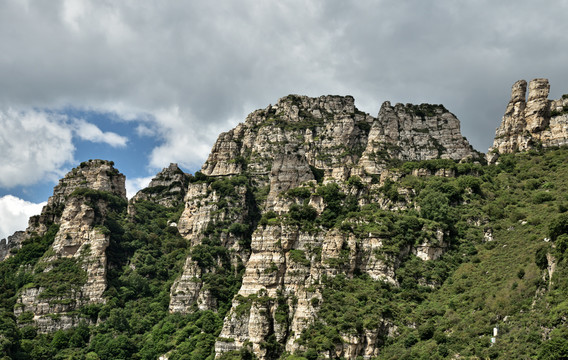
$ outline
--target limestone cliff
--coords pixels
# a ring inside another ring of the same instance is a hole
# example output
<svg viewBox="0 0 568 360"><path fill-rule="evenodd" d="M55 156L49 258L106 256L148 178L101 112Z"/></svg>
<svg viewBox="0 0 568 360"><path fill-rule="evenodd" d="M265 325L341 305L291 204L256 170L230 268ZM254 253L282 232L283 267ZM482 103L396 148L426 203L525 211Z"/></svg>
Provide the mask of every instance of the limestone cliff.
<svg viewBox="0 0 568 360"><path fill-rule="evenodd" d="M100 160L90 160L85 162L65 175L54 188L53 195L49 198L40 215L30 217L28 224L28 228L24 231L18 231L6 240L2 239L0 243L0 261L9 254L10 249L15 249L19 248L22 242L34 235L40 236L45 234L51 224L60 224L61 218L65 207L65 203L71 194L78 189L91 189L97 191L102 191L115 194L120 197L125 198L126 194L124 183L126 178L113 167L114 163L112 162Z"/></svg>
<svg viewBox="0 0 568 360"><path fill-rule="evenodd" d="M487 157L490 162L496 162L499 153L511 153L517 151L524 151L540 147L549 147L560 146L568 144L568 96L564 95L560 100L548 100L550 86L548 80L540 78L532 80L529 84L528 100L526 96L527 84L526 80L519 80L512 86L511 98L508 104L500 126L497 128L493 145L488 152Z"/></svg>
<svg viewBox="0 0 568 360"><path fill-rule="evenodd" d="M246 121L227 133L221 134L202 170L205 175L215 176L241 174L244 170L245 159L249 173L268 176L274 160L290 154L302 159L310 166L324 170L324 176L344 180L355 174L360 175L363 170L376 174L381 172L388 160L414 161L439 158L449 158L457 160L480 156L460 133L459 120L441 105L406 105L398 104L393 107L388 101L383 104L377 119L356 109L353 97L323 96L318 98L290 95L279 100L277 104L254 112L247 117Z"/></svg>
<svg viewBox="0 0 568 360"><path fill-rule="evenodd" d="M318 98L290 95L262 110L255 111L234 129L220 135L201 171L190 180L185 200L185 209L179 221L179 232L190 241L194 249L186 261L183 273L171 287L170 311L184 313L200 309L216 309L221 300L207 279L228 266L242 284L233 299L216 347L217 355L248 346L261 359L274 357L265 341L272 338L284 350L292 352L302 347L298 340L304 329L317 318L324 279L341 274L351 277L356 273L364 273L375 279L398 285L395 270L402 260L411 253L426 261L440 257L447 245L444 231L421 224L414 230L422 234L419 242L395 246L392 230L376 231L373 227L381 222L381 211L413 206L404 199L411 195L411 190L401 189L397 200L388 199L380 190L381 185L402 175L386 170L387 165L408 161L435 159L470 160L480 156L461 135L457 118L442 106L428 105L383 105L377 119L356 109L353 97L323 96ZM336 350L336 357L376 356L378 345L392 328L387 318L379 326L361 334L342 334L344 347ZM347 219L341 231L332 223L334 214L346 208L364 205L378 208L366 219ZM219 244L231 251L226 260L221 257L206 262L196 249ZM319 216L330 220L321 224L312 221Z"/></svg>
<svg viewBox="0 0 568 360"><path fill-rule="evenodd" d="M20 247L22 242L27 238L26 232L22 231L16 231L13 235L9 236L5 239L0 239L0 261L3 261L6 257L10 256L12 249L16 249Z"/></svg>
<svg viewBox="0 0 568 360"><path fill-rule="evenodd" d="M77 310L84 305L104 303L103 293L106 288L106 280L107 262L106 249L109 245L110 231L104 224L108 213L122 209L126 206L125 177L114 168L111 162L100 160L91 160L70 171L54 189L53 195L48 201L41 214L30 221L31 225L26 231L28 237L44 234L51 229L57 230L51 247L44 255L34 269L36 281L28 286L19 294L15 310L17 316L30 312L40 332L50 332L75 326L81 318Z"/></svg>
<svg viewBox="0 0 568 360"><path fill-rule="evenodd" d="M217 274L231 268L235 269L249 258L250 247L246 239L253 224L249 224L253 219L256 206L250 204L251 190L241 178L237 177L229 180L201 181L194 179L189 185L185 200L186 204L178 223L178 229L181 235L187 238L194 249L199 249L203 246L212 246L223 247L223 256L209 262L205 259L200 258L197 251L187 258L182 275L173 284L170 294L170 304L169 308L171 312L187 313L197 308L202 310L209 309L217 309L217 300L211 291L208 283L204 280L205 274Z"/></svg>
<svg viewBox="0 0 568 360"><path fill-rule="evenodd" d="M155 176L147 187L141 190L132 198L131 203L143 200L151 201L166 207L173 207L178 205L184 199L188 186L190 175L183 172L177 165L172 163L166 168L165 168Z"/></svg>
<svg viewBox="0 0 568 360"><path fill-rule="evenodd" d="M9 338L0 330L0 351L26 351L22 358L42 353L41 357L97 355L101 358L175 358L190 357L245 358L271 359L299 356L306 358L394 358L432 351L433 357L493 356L520 337L504 335L491 348L487 329L518 316L536 317L533 311L546 308L543 295L564 271L562 262L552 257L554 240L525 240L532 209L546 209L552 214L566 205L553 199L563 190L552 181L525 207L503 203L507 190L524 197L536 181L519 177L522 186L510 186L510 181L493 181L501 169L476 163L480 156L460 133L459 120L442 105L383 104L377 117L358 111L351 96L323 96L316 98L292 95L249 115L244 122L219 137L202 169L189 176L173 163L162 171L127 204L123 177L109 161L95 160L85 162L62 178L41 214L30 219L28 229L0 242L1 273L4 277L2 303L16 314L2 315L1 329L13 329ZM566 99L549 102L547 81L534 80L525 101L526 82L517 82L492 154L565 144ZM534 323L534 339L552 332ZM511 264L495 269L493 254ZM484 318L469 332L471 314ZM508 330L526 333L522 319ZM481 292L473 279L492 284ZM506 312L500 312L507 302L520 302ZM474 343L466 349L461 342L469 335ZM527 258L526 248L534 252L535 266ZM561 164L566 149L558 149L556 155ZM534 229L544 238L546 223ZM556 310L560 315L566 305L558 300ZM469 308L461 320L457 315L463 306ZM534 158L533 166L546 165Z"/></svg>
<svg viewBox="0 0 568 360"><path fill-rule="evenodd" d="M374 122L369 135L369 141L359 164L369 173L381 173L389 164L389 160L408 161L425 160L441 158L460 160L470 158L479 158L480 154L474 150L465 138L461 135L459 120L442 105L420 104L422 105L398 104L391 106L390 102L385 102L380 109L378 120Z"/></svg>

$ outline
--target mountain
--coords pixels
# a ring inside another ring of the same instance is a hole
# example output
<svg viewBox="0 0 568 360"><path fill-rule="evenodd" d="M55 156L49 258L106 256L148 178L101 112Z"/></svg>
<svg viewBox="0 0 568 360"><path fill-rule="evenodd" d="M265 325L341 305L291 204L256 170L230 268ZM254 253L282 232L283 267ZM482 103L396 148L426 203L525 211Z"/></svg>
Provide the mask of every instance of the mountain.
<svg viewBox="0 0 568 360"><path fill-rule="evenodd" d="M527 150L541 147L548 148L568 145L568 124L566 115L568 111L568 95L564 95L558 100L548 100L550 86L547 79L534 79L529 84L528 101L526 95L527 81L519 80L513 85L511 97L500 126L497 130L493 146L489 149L488 158L490 162L495 160L498 153L508 153Z"/></svg>
<svg viewBox="0 0 568 360"><path fill-rule="evenodd" d="M357 109L351 96L287 96L264 109L253 112L238 127L220 135L201 171L187 175L173 163L156 175L149 185L127 202L123 176L109 161L93 160L82 163L60 181L40 216L31 218L27 229L0 243L1 304L0 341L3 357L18 359L276 359L363 358L367 359L528 358L556 359L568 356L566 261L563 256L568 246L568 171L565 124L568 119L565 100L548 101L548 80L535 78L529 86L529 99L525 101L526 81L517 82L494 143L487 156L473 149L460 133L459 120L442 105L383 104L376 118Z"/></svg>

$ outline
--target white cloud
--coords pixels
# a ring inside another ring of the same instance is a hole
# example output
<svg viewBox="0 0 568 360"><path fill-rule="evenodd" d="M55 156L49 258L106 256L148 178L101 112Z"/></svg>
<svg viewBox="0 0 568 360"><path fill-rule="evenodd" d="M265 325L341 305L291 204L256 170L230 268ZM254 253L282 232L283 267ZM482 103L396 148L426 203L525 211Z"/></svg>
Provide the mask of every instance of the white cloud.
<svg viewBox="0 0 568 360"><path fill-rule="evenodd" d="M65 173L63 169L74 162L75 147L73 143L74 136L83 140L105 143L113 147L122 147L126 146L128 139L113 132L104 132L97 126L81 119L70 119L65 115L54 112L39 111L35 110L19 111L9 108L5 110L0 109L0 154L0 187L9 188L20 185L31 185L43 180L55 181Z"/></svg>
<svg viewBox="0 0 568 360"><path fill-rule="evenodd" d="M29 202L10 195L7 195L0 198L0 240L11 235L16 231L22 231L27 228L28 220L30 216L39 214L46 202L40 203L38 204Z"/></svg>
<svg viewBox="0 0 568 360"><path fill-rule="evenodd" d="M65 118L60 115L34 111L19 112L11 109L0 111L0 149L1 155L0 160L0 187L12 187L18 185L29 185L46 178L55 179L62 175L60 170L62 166L73 160L73 153L75 149L72 142L72 132L65 122Z"/></svg>
<svg viewBox="0 0 568 360"><path fill-rule="evenodd" d="M93 142L99 142L106 143L113 147L122 147L126 146L128 139L125 137L112 132L104 132L94 124L89 123L84 120L80 119L73 120L73 125L76 135L80 137L81 139L86 140Z"/></svg>
<svg viewBox="0 0 568 360"><path fill-rule="evenodd" d="M127 197L128 199L132 198L139 190L148 186L153 177L154 176L148 176L150 177L145 177L129 179L127 177L125 185L126 187Z"/></svg>
<svg viewBox="0 0 568 360"><path fill-rule="evenodd" d="M153 136L157 135L157 131L156 130L151 128L146 125L140 124L142 125L138 125L136 129L136 132L138 136L145 136L150 137L148 136Z"/></svg>
<svg viewBox="0 0 568 360"><path fill-rule="evenodd" d="M177 163L186 168L199 168L211 150L211 146L218 134L217 132L213 133L207 131L210 129L206 124L199 125L192 114L187 112L183 113L179 107L173 107L169 109L160 110L155 113L156 118L156 122L160 124L160 134L165 140L162 144L153 149L150 156L150 166L157 169L165 167L170 163Z"/></svg>

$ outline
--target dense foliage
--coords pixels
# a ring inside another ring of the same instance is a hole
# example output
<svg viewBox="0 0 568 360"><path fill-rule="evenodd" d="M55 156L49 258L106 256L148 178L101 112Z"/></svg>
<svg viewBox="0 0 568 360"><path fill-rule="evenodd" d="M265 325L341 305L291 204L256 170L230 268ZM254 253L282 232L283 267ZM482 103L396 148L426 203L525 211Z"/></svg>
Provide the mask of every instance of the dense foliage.
<svg viewBox="0 0 568 360"><path fill-rule="evenodd" d="M244 192L247 212L243 222L221 221L208 225L199 244L192 247L170 223L178 221L183 206L167 208L148 201L136 202L128 215L124 203L104 193L80 190L73 196L83 196L94 204L101 199L113 204L102 225L110 235L106 304L86 306L78 310L84 320L75 328L48 334L39 334L29 313L14 317L17 294L21 289L41 283L47 296L63 295L86 281L86 275L73 259L57 259L46 272L42 261L59 230L55 224L42 236L32 237L0 265L0 356L16 359L154 359L166 353L170 359L213 359L214 344L242 279L244 265L231 262L231 253L222 243L227 233L238 238L240 246L249 247L253 227L281 223L310 232L337 230L354 238L358 245L371 235L385 240L376 256L386 262L397 262L395 282L373 280L365 272L355 271L355 276L325 276L319 285L320 297L311 298L319 318L300 334L301 352L288 355L273 337L263 342L271 357L293 359L333 358L344 337L363 335L379 329L379 359L422 359L469 358L568 359L568 195L568 148L501 156L497 166L439 160L399 164L400 180L370 186L356 176L341 184L327 183L318 169L312 169L318 176L314 184L289 190L285 195L294 203L286 215L266 211L261 218L257 207L267 190L254 187L246 176L211 178L197 172L190 181L205 183L220 196L217 208L243 212L238 199ZM186 316L168 312L172 282L179 276L187 256L203 271L202 282L217 300L217 311L194 311ZM424 261L404 250L425 242L435 242L441 232L448 250L437 260ZM275 301L278 305L275 320L285 324L290 319L284 297L266 299L259 295L253 301ZM297 266L309 266L313 253L293 248L288 256ZM345 246L338 257L325 264L342 270L352 250ZM414 176L416 169L451 170L456 176ZM255 356L246 348L223 355L227 359L250 359ZM308 201L314 195L324 201L321 215ZM239 298L243 305L235 310L246 312L251 303ZM382 206L366 200L378 197L384 200ZM493 344L493 329L499 328Z"/></svg>

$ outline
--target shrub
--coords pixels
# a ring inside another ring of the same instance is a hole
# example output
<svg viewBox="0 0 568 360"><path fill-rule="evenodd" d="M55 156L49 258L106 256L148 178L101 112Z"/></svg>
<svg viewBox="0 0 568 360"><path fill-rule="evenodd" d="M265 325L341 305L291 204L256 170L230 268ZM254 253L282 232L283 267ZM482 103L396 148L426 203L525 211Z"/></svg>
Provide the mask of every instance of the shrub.
<svg viewBox="0 0 568 360"><path fill-rule="evenodd" d="M543 246L536 250L535 255L535 262L538 267L542 270L546 269L548 265L547 255L548 249L548 248Z"/></svg>
<svg viewBox="0 0 568 360"><path fill-rule="evenodd" d="M362 189L365 186L361 180L358 176L352 176L347 180L347 184L352 187L354 187L358 189Z"/></svg>
<svg viewBox="0 0 568 360"><path fill-rule="evenodd" d="M286 194L291 197L294 197L302 199L308 199L311 195L311 189L307 187L296 187L298 188L293 188L289 190L288 190Z"/></svg>
<svg viewBox="0 0 568 360"><path fill-rule="evenodd" d="M314 222L317 217L317 210L313 207L309 205L304 205L300 206L300 205L295 204L290 207L289 214L290 218L300 223L305 222Z"/></svg>
<svg viewBox="0 0 568 360"><path fill-rule="evenodd" d="M551 222L549 226L549 237L554 241L560 235L568 233L568 213L563 213L558 216L554 219Z"/></svg>
<svg viewBox="0 0 568 360"><path fill-rule="evenodd" d="M452 216L451 214L452 210L450 207L448 197L443 193L436 191L430 191L423 194L421 194L420 205L420 215L424 218L439 222L443 224L448 224Z"/></svg>
<svg viewBox="0 0 568 360"><path fill-rule="evenodd" d="M236 236L241 236L246 235L249 231L249 225L238 223L234 223L229 227L228 231Z"/></svg>
<svg viewBox="0 0 568 360"><path fill-rule="evenodd" d="M533 201L535 204L539 204L554 200L554 195L548 192L537 192L533 197Z"/></svg>
<svg viewBox="0 0 568 360"><path fill-rule="evenodd" d="M259 222L259 225L263 225L264 226L268 224L270 219L275 219L279 216L273 211L266 211L262 216Z"/></svg>
<svg viewBox="0 0 568 360"><path fill-rule="evenodd" d="M301 264L305 266L309 266L310 264L310 260L306 258L306 255L304 251L296 249L292 249L289 253L290 257L291 260L297 263Z"/></svg>

